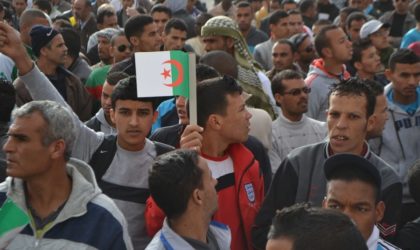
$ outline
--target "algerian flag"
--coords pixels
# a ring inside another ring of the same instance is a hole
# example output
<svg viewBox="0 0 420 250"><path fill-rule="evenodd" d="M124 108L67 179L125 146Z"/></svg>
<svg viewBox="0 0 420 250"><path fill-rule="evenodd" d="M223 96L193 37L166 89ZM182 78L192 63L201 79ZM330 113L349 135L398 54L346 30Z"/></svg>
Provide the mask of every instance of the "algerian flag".
<svg viewBox="0 0 420 250"><path fill-rule="evenodd" d="M29 222L30 220L28 215L10 199L8 198L0 209L0 249L4 249L19 233Z"/></svg>
<svg viewBox="0 0 420 250"><path fill-rule="evenodd" d="M135 53L135 58L137 81L137 95L140 97L149 97L172 96L179 95L189 97L190 70L189 65L189 55L181 51L163 51L161 52L143 52Z"/></svg>

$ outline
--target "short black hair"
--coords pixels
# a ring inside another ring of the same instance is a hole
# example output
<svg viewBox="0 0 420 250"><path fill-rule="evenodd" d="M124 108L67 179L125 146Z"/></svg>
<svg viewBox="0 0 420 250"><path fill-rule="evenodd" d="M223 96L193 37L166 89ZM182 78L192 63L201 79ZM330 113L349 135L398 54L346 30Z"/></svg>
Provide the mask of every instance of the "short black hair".
<svg viewBox="0 0 420 250"><path fill-rule="evenodd" d="M207 53L201 57L200 58L200 63L206 64L211 66L218 71L220 75L228 75L236 79L238 75L238 66L237 62L233 56L225 51L219 50L215 50ZM224 63L219 63L222 62Z"/></svg>
<svg viewBox="0 0 420 250"><path fill-rule="evenodd" d="M282 38L284 39L279 39L276 43L275 41L275 45L278 44L284 44L289 46L292 52L292 53L296 53L297 49L294 44L293 42L288 39ZM274 48L274 45L273 46Z"/></svg>
<svg viewBox="0 0 420 250"><path fill-rule="evenodd" d="M303 13L307 12L311 7L315 7L315 1L313 0L304 0L300 2L299 7L299 11L300 9L301 13Z"/></svg>
<svg viewBox="0 0 420 250"><path fill-rule="evenodd" d="M236 7L239 8L244 8L251 7L251 4L249 2L245 1L241 1L237 3L236 2Z"/></svg>
<svg viewBox="0 0 420 250"><path fill-rule="evenodd" d="M157 98L151 97L137 97L137 90L136 77L134 76L130 76L118 82L113 91L111 97L111 101L112 107L114 110L116 106L116 102L119 100L131 100L145 102L149 102L153 105L153 110L156 110L157 102Z"/></svg>
<svg viewBox="0 0 420 250"><path fill-rule="evenodd" d="M333 23L328 19L319 19L312 24L314 25L330 25Z"/></svg>
<svg viewBox="0 0 420 250"><path fill-rule="evenodd" d="M156 203L163 211L168 218L169 219L173 219L182 215L187 208L189 200L194 190L202 187L202 181L203 171L198 166L199 157L197 152L193 150L176 150L160 156L156 159L149 174L149 188L152 197Z"/></svg>
<svg viewBox="0 0 420 250"><path fill-rule="evenodd" d="M329 94L329 102L331 95L342 96L364 96L366 99L366 118L369 118L374 112L375 107L376 103L376 97L373 93L370 87L362 80L358 78L353 77L347 80L344 80L337 84L333 84L331 90Z"/></svg>
<svg viewBox="0 0 420 250"><path fill-rule="evenodd" d="M399 49L394 52L390 57L389 62L389 67L391 71L394 71L397 63L404 64L415 64L420 62L420 57L415 54L412 50L403 48L405 49Z"/></svg>
<svg viewBox="0 0 420 250"><path fill-rule="evenodd" d="M323 57L322 50L325 48L329 48L331 44L330 41L327 36L326 33L332 30L339 29L339 27L333 24L329 25L327 25L321 28L321 29L315 38L314 45L317 53L321 58Z"/></svg>
<svg viewBox="0 0 420 250"><path fill-rule="evenodd" d="M213 78L219 77L220 75L217 71L216 69L211 66L204 64L200 63L196 65L196 77L197 82L201 82L201 81Z"/></svg>
<svg viewBox="0 0 420 250"><path fill-rule="evenodd" d="M33 4L39 7L39 9L43 10L44 11L49 15L50 14L52 10L52 6L50 1L46 0L35 0Z"/></svg>
<svg viewBox="0 0 420 250"><path fill-rule="evenodd" d="M105 17L110 17L116 15L116 12L112 5L108 4L107 5L103 5L98 8L96 19L98 24L103 24Z"/></svg>
<svg viewBox="0 0 420 250"><path fill-rule="evenodd" d="M129 77L129 75L123 72L109 72L106 77L106 81L109 85L113 86L117 85L118 82L124 79Z"/></svg>
<svg viewBox="0 0 420 250"><path fill-rule="evenodd" d="M127 21L124 27L124 31L128 41L130 41L130 37L135 36L140 36L143 34L145 26L153 23L153 19L151 16L147 15L139 15L131 17L127 20Z"/></svg>
<svg viewBox="0 0 420 250"><path fill-rule="evenodd" d="M224 75L226 76L205 80L201 82L197 85L197 115L198 125L204 128L210 115L213 114L225 115L228 103L227 99L227 95L242 94L242 88L232 77Z"/></svg>
<svg viewBox="0 0 420 250"><path fill-rule="evenodd" d="M177 18L170 18L165 25L164 30L165 34L169 34L172 28L178 30L187 32L187 26L185 22L181 19Z"/></svg>
<svg viewBox="0 0 420 250"><path fill-rule="evenodd" d="M297 9L294 9L290 10L287 12L289 16L292 15L301 15L301 12Z"/></svg>
<svg viewBox="0 0 420 250"><path fill-rule="evenodd" d="M172 17L172 13L171 9L166 6L162 4L157 4L153 6L150 12L150 16L151 15L156 12L162 12L166 13L169 17L170 18Z"/></svg>
<svg viewBox="0 0 420 250"><path fill-rule="evenodd" d="M334 250L338 249L345 250L367 250L366 242L356 226L348 216L338 211L330 209L314 208L307 203L302 204L296 204L290 207L283 208L281 211L278 211L273 219L268 235L268 239L274 239L283 238L288 239L293 242L292 250Z"/></svg>
<svg viewBox="0 0 420 250"><path fill-rule="evenodd" d="M282 0L280 4L280 7L283 8L284 8L284 5L289 4L295 4L297 7L298 4L293 0Z"/></svg>
<svg viewBox="0 0 420 250"><path fill-rule="evenodd" d="M353 42L353 53L352 58L350 62L351 65L353 65L357 62L361 62L362 58L362 54L363 52L371 47L373 47L373 45L370 40L371 39L360 39L360 40Z"/></svg>
<svg viewBox="0 0 420 250"><path fill-rule="evenodd" d="M346 29L349 29L353 21L359 21L364 20L365 22L367 21L367 17L361 12L357 11L359 12L354 12L347 16L346 21Z"/></svg>
<svg viewBox="0 0 420 250"><path fill-rule="evenodd" d="M359 181L367 184L371 186L374 192L374 198L376 205L381 199L381 184L382 182L380 174L377 168L371 163L366 159L360 156L351 154L344 153L342 154L337 154L330 157L325 161L324 166L324 171L327 181L327 189L329 186L329 182L335 180L339 180L347 182Z"/></svg>
<svg viewBox="0 0 420 250"><path fill-rule="evenodd" d="M286 11L280 10L276 10L276 11L270 14L269 19L269 24L271 24L276 25L280 20L289 16Z"/></svg>
<svg viewBox="0 0 420 250"><path fill-rule="evenodd" d="M372 92L375 97L380 96L384 94L384 86L380 83L378 81L367 79L364 80L364 81L370 88Z"/></svg>
<svg viewBox="0 0 420 250"><path fill-rule="evenodd" d="M408 173L408 183L409 191L412 197L415 201L416 203L420 205L420 159L418 159L409 170Z"/></svg>
<svg viewBox="0 0 420 250"><path fill-rule="evenodd" d="M302 74L294 70L286 69L287 70L283 70L275 75L272 80L271 84L271 88L273 95L277 93L279 94L283 94L285 89L285 86L284 86L282 81L284 80L299 79L303 79L303 78Z"/></svg>
<svg viewBox="0 0 420 250"><path fill-rule="evenodd" d="M59 30L62 35L65 43L65 44L68 49L68 53L72 58L76 59L79 57L79 53L81 49L81 45L80 34L73 28L63 28Z"/></svg>

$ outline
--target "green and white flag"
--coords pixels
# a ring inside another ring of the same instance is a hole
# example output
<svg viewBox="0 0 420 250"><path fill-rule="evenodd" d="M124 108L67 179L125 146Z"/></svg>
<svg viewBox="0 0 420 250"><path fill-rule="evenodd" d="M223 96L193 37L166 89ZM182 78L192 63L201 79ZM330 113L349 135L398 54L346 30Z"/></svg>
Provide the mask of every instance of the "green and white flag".
<svg viewBox="0 0 420 250"><path fill-rule="evenodd" d="M10 199L8 198L0 209L0 249L4 249L20 232L30 221L30 219L28 215Z"/></svg>
<svg viewBox="0 0 420 250"><path fill-rule="evenodd" d="M189 61L189 55L181 51L164 51L160 52L141 52L135 53L135 59L137 82L137 93L138 97L150 97L171 96L180 95L189 98L189 84L190 80Z"/></svg>

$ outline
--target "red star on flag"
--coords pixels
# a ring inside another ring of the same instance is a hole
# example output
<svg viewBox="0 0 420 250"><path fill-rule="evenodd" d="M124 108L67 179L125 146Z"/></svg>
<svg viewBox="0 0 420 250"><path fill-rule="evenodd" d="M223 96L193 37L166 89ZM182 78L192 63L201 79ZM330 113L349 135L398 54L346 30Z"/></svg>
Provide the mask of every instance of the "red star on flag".
<svg viewBox="0 0 420 250"><path fill-rule="evenodd" d="M167 70L164 68L162 73L161 74L164 78L166 81L166 78L170 78L171 77L170 72L170 70Z"/></svg>

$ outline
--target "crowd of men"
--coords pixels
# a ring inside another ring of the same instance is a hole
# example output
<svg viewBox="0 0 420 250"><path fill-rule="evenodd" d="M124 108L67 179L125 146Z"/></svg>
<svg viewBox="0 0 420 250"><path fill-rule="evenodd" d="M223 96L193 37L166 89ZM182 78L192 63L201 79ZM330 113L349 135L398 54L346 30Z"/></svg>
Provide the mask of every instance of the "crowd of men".
<svg viewBox="0 0 420 250"><path fill-rule="evenodd" d="M197 0L32 0L1 0L0 9L0 206L12 201L29 216L30 222L8 240L6 249L231 249L236 250L271 249L420 249L420 0L216 0L213 7ZM138 97L136 52L174 51L194 53L196 58L197 124L190 124L188 98L182 96L166 97ZM10 223L7 218L0 218L0 225Z"/></svg>

